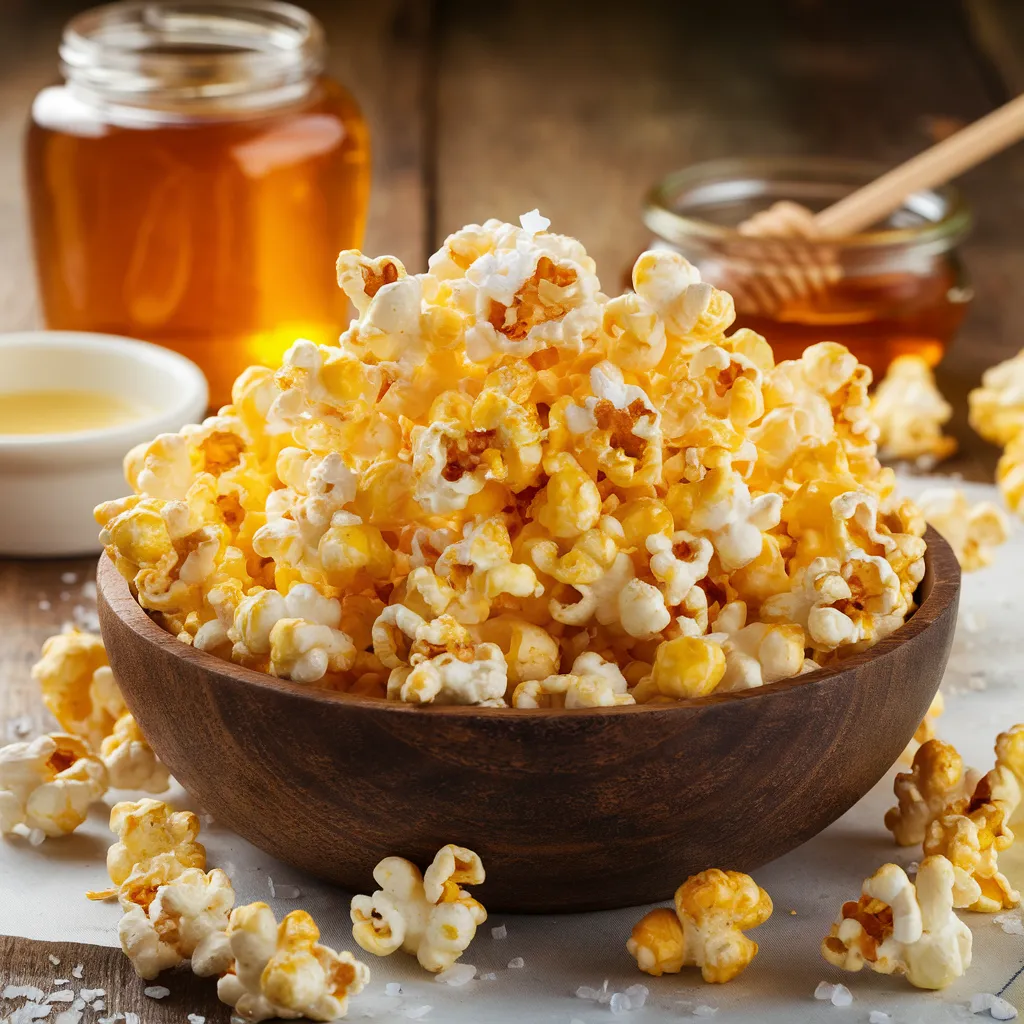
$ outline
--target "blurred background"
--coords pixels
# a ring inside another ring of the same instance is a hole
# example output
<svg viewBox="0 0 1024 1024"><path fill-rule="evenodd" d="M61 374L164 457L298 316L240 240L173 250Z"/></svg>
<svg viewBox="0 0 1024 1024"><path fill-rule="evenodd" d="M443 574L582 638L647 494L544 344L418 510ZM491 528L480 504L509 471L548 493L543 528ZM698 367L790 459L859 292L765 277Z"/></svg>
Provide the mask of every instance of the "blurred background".
<svg viewBox="0 0 1024 1024"><path fill-rule="evenodd" d="M639 214L644 193L667 172L703 159L747 155L840 155L895 164L1024 90L1024 5L1017 0L772 0L702 4L633 0L629 3L470 2L431 0L308 0L302 4L324 23L329 47L328 72L353 92L367 120L372 144L372 186L364 250L371 254L390 252L418 271L450 230L492 216L511 220L535 206L552 219L552 229L580 238L594 257L607 292L618 291L635 255L651 240ZM1017 351L1024 335L1024 306L1016 297L1024 270L1024 153L1018 145L959 180L976 215L974 231L961 249L976 293L964 326L940 370L940 385L963 419L965 394L985 367ZM3 0L0 62L0 331L40 325L22 178L22 136L33 95L58 80L57 49L63 23L90 4L69 0ZM977 454L983 444L957 421L963 464L985 474Z"/></svg>

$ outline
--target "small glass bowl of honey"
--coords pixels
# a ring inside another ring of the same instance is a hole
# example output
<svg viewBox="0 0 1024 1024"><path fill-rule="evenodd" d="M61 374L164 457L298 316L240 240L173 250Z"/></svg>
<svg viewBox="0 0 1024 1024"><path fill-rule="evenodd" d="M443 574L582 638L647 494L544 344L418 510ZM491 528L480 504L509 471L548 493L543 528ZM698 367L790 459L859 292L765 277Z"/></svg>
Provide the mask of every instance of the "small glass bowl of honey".
<svg viewBox="0 0 1024 1024"><path fill-rule="evenodd" d="M950 186L914 193L886 221L861 234L837 239L773 239L740 233L737 226L779 200L790 200L816 213L880 175L886 168L865 162L828 158L740 158L700 163L671 174L649 193L644 211L645 224L656 234L655 244L676 249L700 270L703 279L734 294L738 327L749 328L769 338L778 358L797 358L807 346L822 341L842 342L880 377L895 356L916 353L935 366L961 325L972 293L955 248L971 227L971 215L959 191Z"/></svg>

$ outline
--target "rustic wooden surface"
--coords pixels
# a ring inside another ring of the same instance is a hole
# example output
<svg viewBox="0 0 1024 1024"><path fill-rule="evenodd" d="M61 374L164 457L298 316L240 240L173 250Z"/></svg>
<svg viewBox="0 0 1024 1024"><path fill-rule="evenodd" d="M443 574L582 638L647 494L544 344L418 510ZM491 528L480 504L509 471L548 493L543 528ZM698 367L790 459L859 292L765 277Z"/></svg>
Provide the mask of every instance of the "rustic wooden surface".
<svg viewBox="0 0 1024 1024"><path fill-rule="evenodd" d="M512 217L538 204L560 229L584 239L611 288L647 237L638 217L640 195L662 172L694 160L740 153L836 153L895 162L1024 89L1024 16L1019 0L857 0L781 0L773 5L729 0L710 5L669 5L652 0L576 5L545 2L482 4L458 0L378 0L373 4L333 0L306 2L325 22L331 42L331 70L353 88L368 115L374 137L374 184L366 251L394 253L418 269L447 232L476 217ZM1024 261L1024 148L1018 146L963 178L962 185L977 214L976 230L963 251L977 294L963 331L942 369L943 388L957 402L962 455L950 468L975 479L990 479L995 453L966 430L963 397L985 366L1018 350L1024 338L1024 306L1017 299ZM20 141L25 115L35 91L56 79L56 47L62 21L87 4L70 0L7 0L0 37L0 331L39 325L21 187ZM90 561L0 563L0 735L24 714L38 726L45 720L27 673L43 639L70 618L81 587L61 583L62 572L89 573Z"/></svg>
<svg viewBox="0 0 1024 1024"><path fill-rule="evenodd" d="M369 891L374 865L397 849L422 864L447 841L473 847L487 866L487 880L472 891L491 911L552 913L634 906L669 899L679 880L717 863L749 872L784 854L831 824L879 781L912 737L937 689L953 639L960 586L960 569L949 545L930 528L920 607L906 624L876 647L831 669L764 687L677 703L589 711L496 709L484 714L471 707L423 707L296 686L183 645L148 617L108 558L99 565L99 611L110 662L131 711L170 772L218 822L276 858L354 892ZM693 764L715 764L715 772L691 772Z"/></svg>

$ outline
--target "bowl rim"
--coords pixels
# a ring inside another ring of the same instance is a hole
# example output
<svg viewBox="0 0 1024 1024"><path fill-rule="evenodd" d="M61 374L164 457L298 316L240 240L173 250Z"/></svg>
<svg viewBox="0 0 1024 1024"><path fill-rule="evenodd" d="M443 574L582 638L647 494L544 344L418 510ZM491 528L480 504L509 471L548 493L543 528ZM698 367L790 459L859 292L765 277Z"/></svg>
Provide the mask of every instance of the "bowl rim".
<svg viewBox="0 0 1024 1024"><path fill-rule="evenodd" d="M297 683L226 661L183 642L151 619L132 595L127 580L122 577L106 553L101 554L97 567L97 582L101 600L139 639L164 649L204 672L275 692L299 696L317 703L341 704L356 709L397 714L425 714L507 720L534 717L578 719L593 716L647 714L698 709L738 701L764 699L797 687L828 683L869 662L881 661L905 643L926 631L958 599L962 572L951 546L932 526L927 526L925 563L928 592L912 616L879 643L837 664L808 673L753 688L666 703L626 705L580 709L550 708L484 708L456 705L419 705L329 690Z"/></svg>

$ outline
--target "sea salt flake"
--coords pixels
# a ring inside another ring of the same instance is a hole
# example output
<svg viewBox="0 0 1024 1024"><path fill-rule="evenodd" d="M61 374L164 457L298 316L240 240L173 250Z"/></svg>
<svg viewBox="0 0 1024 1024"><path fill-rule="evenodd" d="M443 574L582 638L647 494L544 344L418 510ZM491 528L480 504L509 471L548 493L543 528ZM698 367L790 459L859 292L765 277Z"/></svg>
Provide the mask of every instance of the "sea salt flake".
<svg viewBox="0 0 1024 1024"><path fill-rule="evenodd" d="M491 929L492 938L496 940L504 940L507 936L507 929L506 925L502 924Z"/></svg>
<svg viewBox="0 0 1024 1024"><path fill-rule="evenodd" d="M609 979L604 979L601 989L598 990L596 998L599 1003L603 1005L609 1003L612 994L609 990Z"/></svg>
<svg viewBox="0 0 1024 1024"><path fill-rule="evenodd" d="M102 999L98 999L91 1004L91 1010L98 1012L104 1011L106 1008L105 1001Z"/></svg>
<svg viewBox="0 0 1024 1024"><path fill-rule="evenodd" d="M525 967L525 960L521 957L515 957L509 961L507 965L509 969L519 969Z"/></svg>
<svg viewBox="0 0 1024 1024"><path fill-rule="evenodd" d="M969 1008L972 1014L984 1013L986 1009L992 1018L998 1020L1012 1020L1017 1018L1018 1014L1016 1008L1000 997L991 993L979 993L972 995Z"/></svg>
<svg viewBox="0 0 1024 1024"><path fill-rule="evenodd" d="M43 830L36 828L29 830L28 837L28 841L31 846L36 847L40 846L45 842L46 834Z"/></svg>
<svg viewBox="0 0 1024 1024"><path fill-rule="evenodd" d="M102 988L94 989L82 988L79 993L79 997L87 1003L90 1003L95 1000L106 995L106 991Z"/></svg>
<svg viewBox="0 0 1024 1024"><path fill-rule="evenodd" d="M703 1017L705 1018L714 1016L718 1012L718 1008L705 1004L700 1004L693 1009L693 1015L697 1017Z"/></svg>
<svg viewBox="0 0 1024 1024"><path fill-rule="evenodd" d="M868 1018L869 1024L891 1024L892 1020L891 1016L885 1012L877 1010L871 1010Z"/></svg>
<svg viewBox="0 0 1024 1024"><path fill-rule="evenodd" d="M67 985L70 983L68 979L55 979L53 983L55 987L56 986L62 986Z"/></svg>
<svg viewBox="0 0 1024 1024"><path fill-rule="evenodd" d="M52 992L47 996L45 1001L50 1003L59 1002L73 1002L75 998L74 992L69 989L64 989Z"/></svg>
<svg viewBox="0 0 1024 1024"><path fill-rule="evenodd" d="M299 887L292 885L283 885L279 884L275 886L275 891L276 898L289 900L294 899L298 899L303 894Z"/></svg>
<svg viewBox="0 0 1024 1024"><path fill-rule="evenodd" d="M30 735L33 730L33 721L31 717L27 715L22 715L8 721L6 725L6 737L8 741L15 741L23 739ZM58 958L55 965L60 963ZM54 959L51 954L51 963Z"/></svg>
<svg viewBox="0 0 1024 1024"><path fill-rule="evenodd" d="M598 999L601 994L600 990L587 986L579 986L576 991L576 997L580 999L593 1001Z"/></svg>
<svg viewBox="0 0 1024 1024"><path fill-rule="evenodd" d="M385 985L385 995L389 997L396 997L402 994L401 984L397 983L389 983Z"/></svg>
<svg viewBox="0 0 1024 1024"><path fill-rule="evenodd" d="M433 1006L429 1005L423 1005L406 1010L405 1016L409 1019L421 1019L431 1012Z"/></svg>
<svg viewBox="0 0 1024 1024"><path fill-rule="evenodd" d="M837 1007L846 1007L851 1005L853 1001L852 993L849 988L841 984L836 984L831 995L831 1004Z"/></svg>
<svg viewBox="0 0 1024 1024"><path fill-rule="evenodd" d="M43 990L35 986L23 986L7 985L2 992L2 998L8 1000L20 998L24 998L38 1003L44 999L44 994Z"/></svg>
<svg viewBox="0 0 1024 1024"><path fill-rule="evenodd" d="M52 954L51 953L48 957L50 963L54 966L59 966L61 962L60 958L57 957Z"/></svg>
<svg viewBox="0 0 1024 1024"><path fill-rule="evenodd" d="M487 972L487 973L480 975L480 980L488 981L492 981L497 980L497 974L494 972Z"/></svg>
<svg viewBox="0 0 1024 1024"><path fill-rule="evenodd" d="M84 1000L80 998L76 998L72 1004L72 1008L78 1010L85 1010L86 1004Z"/></svg>
<svg viewBox="0 0 1024 1024"><path fill-rule="evenodd" d="M72 977L75 979L82 980L84 973L84 964L78 964L72 971Z"/></svg>
<svg viewBox="0 0 1024 1024"><path fill-rule="evenodd" d="M1024 935L1024 920L1019 914L1013 913L1004 913L993 918L993 923L997 924L1005 933L1013 935Z"/></svg>
<svg viewBox="0 0 1024 1024"><path fill-rule="evenodd" d="M149 986L144 989L144 994L151 999L160 1000L165 998L170 995L170 990L163 986Z"/></svg>
<svg viewBox="0 0 1024 1024"><path fill-rule="evenodd" d="M640 984L635 984L625 989L624 994L629 997L632 1009L638 1009L644 1006L650 993L647 986Z"/></svg>
<svg viewBox="0 0 1024 1024"><path fill-rule="evenodd" d="M55 1019L54 1024L80 1024L83 1015L81 1010L73 1008L60 1012Z"/></svg>
<svg viewBox="0 0 1024 1024"><path fill-rule="evenodd" d="M190 1013L187 1018L189 1024L206 1024L206 1019L204 1016L192 1013Z"/></svg>
<svg viewBox="0 0 1024 1024"><path fill-rule="evenodd" d="M531 234L535 234L544 231L550 226L551 220L541 215L538 208L534 209L520 216L520 223L523 230Z"/></svg>
<svg viewBox="0 0 1024 1024"><path fill-rule="evenodd" d="M124 1016L125 1024L140 1024L140 1019L137 1013L131 1012L126 1012Z"/></svg>
<svg viewBox="0 0 1024 1024"><path fill-rule="evenodd" d="M274 881L272 877L268 876L268 886L271 898L276 898L276 890Z"/></svg>
<svg viewBox="0 0 1024 1024"><path fill-rule="evenodd" d="M814 992L814 999L821 1001L829 1001L832 999L836 986L822 980L817 986Z"/></svg>
<svg viewBox="0 0 1024 1024"><path fill-rule="evenodd" d="M629 1012L632 1008L631 1000L628 996L621 992L614 992L609 1002L609 1008L612 1014L617 1015L623 1014Z"/></svg>
<svg viewBox="0 0 1024 1024"><path fill-rule="evenodd" d="M476 968L472 964L456 963L435 975L436 982L456 987L460 987L473 980L476 974Z"/></svg>
<svg viewBox="0 0 1024 1024"><path fill-rule="evenodd" d="M48 1016L52 1009L51 1005L44 1005L34 1002L29 1002L24 1004L10 1016L8 1024L30 1024L34 1021Z"/></svg>

